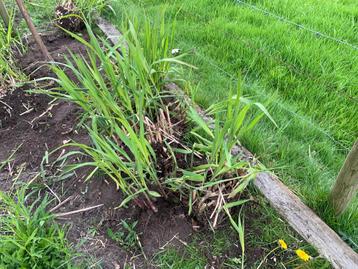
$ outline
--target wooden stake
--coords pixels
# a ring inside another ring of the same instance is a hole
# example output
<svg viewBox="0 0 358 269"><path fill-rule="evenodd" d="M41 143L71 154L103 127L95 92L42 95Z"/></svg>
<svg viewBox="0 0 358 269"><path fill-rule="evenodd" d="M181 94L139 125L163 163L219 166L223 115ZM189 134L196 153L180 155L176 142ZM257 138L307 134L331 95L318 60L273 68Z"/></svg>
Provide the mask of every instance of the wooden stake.
<svg viewBox="0 0 358 269"><path fill-rule="evenodd" d="M353 146L346 159L341 169L337 178L334 186L331 191L330 200L332 204L336 214L338 215L344 212L349 205L351 201L355 196L358 190L358 139Z"/></svg>
<svg viewBox="0 0 358 269"><path fill-rule="evenodd" d="M50 60L50 61L53 60L47 49L37 31L35 27L27 10L26 9L22 0L16 0L16 1L21 13L25 20L33 36L43 55L45 59Z"/></svg>
<svg viewBox="0 0 358 269"><path fill-rule="evenodd" d="M0 1L0 14L5 24L6 29L9 25L9 18L4 2L1 0Z"/></svg>

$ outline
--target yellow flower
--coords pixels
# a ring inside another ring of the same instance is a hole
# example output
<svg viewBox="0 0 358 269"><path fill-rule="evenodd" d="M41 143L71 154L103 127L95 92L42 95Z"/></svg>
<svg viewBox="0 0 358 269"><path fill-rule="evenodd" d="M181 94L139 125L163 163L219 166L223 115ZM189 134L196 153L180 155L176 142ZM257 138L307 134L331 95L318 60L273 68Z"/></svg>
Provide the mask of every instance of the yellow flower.
<svg viewBox="0 0 358 269"><path fill-rule="evenodd" d="M306 262L311 259L311 256L304 251L305 250L298 249L295 251L298 257L302 260Z"/></svg>
<svg viewBox="0 0 358 269"><path fill-rule="evenodd" d="M281 249L286 250L288 248L286 242L284 240L280 239L279 241L278 239L279 246L280 244Z"/></svg>

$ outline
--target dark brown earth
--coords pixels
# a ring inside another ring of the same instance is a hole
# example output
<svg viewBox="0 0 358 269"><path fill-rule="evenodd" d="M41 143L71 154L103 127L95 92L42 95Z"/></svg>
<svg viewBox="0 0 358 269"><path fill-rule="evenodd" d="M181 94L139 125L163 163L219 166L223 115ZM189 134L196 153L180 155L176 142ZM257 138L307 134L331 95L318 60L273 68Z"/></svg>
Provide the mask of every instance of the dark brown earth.
<svg viewBox="0 0 358 269"><path fill-rule="evenodd" d="M122 202L122 195L116 189L113 183L97 177L88 183L83 182L86 170L82 170L82 175L73 176L70 180L51 186L51 190L58 195L62 201L71 195L72 199L69 202L54 212L57 213L70 211L89 207L93 205L103 204L103 207L78 214L71 215L61 222L69 226L68 239L76 245L83 243L78 249L85 254L101 259L103 268L114 268L117 264L121 266L126 262L130 264L133 254L139 254L136 263L139 268L150 267L141 253L129 253L121 249L117 243L108 238L106 229L110 228L114 231L119 230L120 220L138 220L137 227L144 253L149 258L161 247L175 236L181 240L187 240L192 232L190 220L185 216L183 208L172 205L164 201L158 201L157 206L160 213L156 214L150 211L145 211L133 206L126 209L113 209ZM62 101L58 102L45 95L27 93L26 90L31 89L37 85L30 83L9 93L1 99L0 106L0 161L6 160L15 149L17 149L10 164L0 176L0 189L8 190L12 183L10 178L18 173L18 167L23 167L22 177L31 179L38 170L46 151L50 151L66 143L71 139L81 142L89 142L86 133L76 127L79 115L79 108L72 104ZM31 79L38 79L53 76L47 66L43 66L41 54L34 43L30 41L28 51L25 55L19 57L18 64ZM55 61L61 62L69 49L76 53L85 53L84 47L70 38L59 33L52 35L44 35L44 42ZM92 229L96 230L95 234L87 233ZM173 240L173 244L178 244L179 241Z"/></svg>
<svg viewBox="0 0 358 269"><path fill-rule="evenodd" d="M0 160L5 160L12 150L17 148L15 165L23 164L30 169L36 169L38 166L46 150L52 149L63 144L63 142L69 139L83 140L85 138L83 134L76 132L74 128L76 124L79 109L72 104L64 102L53 102L50 97L43 95L36 95L27 93L26 90L37 88L38 86L49 87L53 82L49 80L40 84L29 83L9 93L0 100ZM50 71L48 66L44 65L42 61L42 55L34 42L30 40L27 53L18 57L18 66L32 79L38 79L53 76ZM55 61L64 62L64 55L68 54L68 50L78 53L85 54L85 48L73 39L60 33L43 36L44 41L50 53Z"/></svg>
<svg viewBox="0 0 358 269"><path fill-rule="evenodd" d="M90 256L101 259L103 268L115 268L118 264L122 269L125 264L135 264L137 268L155 268L151 263L151 257L164 246L177 246L181 247L181 241L188 241L193 232L192 225L190 220L185 213L184 208L174 205L162 200L157 202L158 214L148 210L143 210L132 204L125 208L115 209L122 201L122 196L113 183L102 178L97 178L85 184L81 178L85 174L79 175L76 181L71 181L65 182L62 186L58 184L54 192L60 193L63 186L67 191L62 194L62 201L71 196L71 200L59 209L55 211L57 213L66 212L98 205L103 205L103 206L93 210L86 211L82 213L70 215L60 220L62 224L71 224L68 233L68 239L79 247L75 248L86 257ZM138 249L131 251L127 251L121 248L118 242L113 241L108 235L107 230L117 231L121 229L121 219L130 223L138 220L136 230L143 250Z"/></svg>
<svg viewBox="0 0 358 269"><path fill-rule="evenodd" d="M71 37L61 32L57 31L53 31L41 35L42 38L48 50L52 57L55 62L65 62L64 57L66 54L68 57L70 51L76 54L86 55L86 48L80 43ZM18 63L19 67L32 79L37 79L52 76L54 75L49 72L48 66L44 65L43 56L40 51L37 47L35 42L31 38L28 42L28 49L25 55L17 55ZM85 39L89 39L87 33L83 32L81 33L76 33L81 36Z"/></svg>
<svg viewBox="0 0 358 269"><path fill-rule="evenodd" d="M47 183L47 191L51 196L54 192L57 197L52 207L70 197L67 203L56 209L53 213L63 213L98 205L104 205L98 208L80 213L67 215L58 220L68 227L68 239L83 256L80 260L92 257L96 260L100 259L102 268L123 268L124 264L135 264L137 268L155 268L151 261L154 254L166 247L173 246L180 250L186 243L190 241L194 233L193 224L197 224L186 214L186 209L181 206L160 199L155 204L158 209L158 213L141 209L132 205L127 208L115 209L122 201L122 194L117 190L113 183L100 176L95 176L90 182L84 182L84 178L89 173L88 169L83 169L69 178L55 184L45 181L39 183ZM8 190L12 184L11 180L22 167L22 180L28 180L34 177L39 168L46 151L50 151L66 143L71 139L84 143L90 143L86 133L77 127L80 109L73 104L62 101L55 101L46 95L30 94L25 91L36 86L49 87L49 82L40 82L35 85L30 83L9 93L0 100L0 162L5 161L16 148L13 159L0 175L0 190ZM41 62L42 55L31 40L26 54L18 57L18 65L32 80L52 76L48 67ZM109 228L116 232L120 227L120 220L138 221L136 228L142 248L133 252L122 249L118 243L109 238L107 232ZM73 39L56 32L49 35L44 35L44 41L55 61L63 62L68 50L84 54L85 48ZM209 253L205 253L212 265L207 268L222 268L222 262ZM262 251L254 249L247 252L250 261L255 261L264 255ZM238 257L240 253L239 243L231 248L229 257ZM50 175L55 172L56 167L45 167ZM211 232L207 230L200 232L210 240Z"/></svg>

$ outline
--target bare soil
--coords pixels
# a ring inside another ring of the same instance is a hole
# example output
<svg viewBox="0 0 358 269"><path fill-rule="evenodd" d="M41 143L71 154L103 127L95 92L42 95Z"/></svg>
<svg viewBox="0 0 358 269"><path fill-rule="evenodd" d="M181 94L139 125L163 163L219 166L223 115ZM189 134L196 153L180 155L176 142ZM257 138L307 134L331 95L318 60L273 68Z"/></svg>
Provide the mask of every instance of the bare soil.
<svg viewBox="0 0 358 269"><path fill-rule="evenodd" d="M49 87L54 84L49 81L44 83L29 83L9 93L0 99L0 160L4 160L10 155L11 151L17 148L15 162L15 166L22 164L31 169L36 169L41 161L46 150L54 149L56 147L62 145L63 141L70 139L83 140L85 135L75 131L75 127L79 110L75 105L64 102L55 102L49 97L45 95L30 94L25 91L39 87L44 88ZM18 65L30 79L38 79L53 76L49 67L42 62L43 57L41 53L34 42L30 40L26 55L18 55ZM75 53L85 53L85 48L73 39L66 36L60 33L53 33L55 34L43 36L44 41L51 55L55 61L64 62L64 56L68 54L68 49Z"/></svg>
<svg viewBox="0 0 358 269"><path fill-rule="evenodd" d="M166 247L172 246L181 249L191 240L193 234L198 232L192 228L196 222L187 215L187 211L183 206L159 199L155 204L158 209L158 213L141 209L131 204L127 208L115 209L123 200L122 194L117 190L113 183L98 175L89 182L83 182L88 170L84 168L74 176L64 181L51 185L51 192L56 193L61 202L68 198L68 202L53 212L62 213L98 205L104 205L98 208L62 217L59 221L68 227L68 240L73 243L75 249L83 254L83 258L92 257L96 260L100 259L102 268L123 268L124 263L135 264L137 268L155 268L152 261L153 255ZM37 84L29 83L11 92L0 99L0 162L5 161L16 148L13 159L0 175L0 190L8 190L12 184L11 178L22 168L23 181L32 177L39 169L41 162L46 151L50 151L62 145L71 139L85 143L89 143L89 139L84 131L76 127L78 120L80 109L73 104L62 101L55 101L46 95L30 94L25 91L36 86L46 88L52 84ZM41 62L42 56L33 41L30 40L27 53L18 57L18 66L32 79L37 79L52 76L50 69ZM85 48L73 39L58 32L48 35L44 35L44 42L55 61L64 62L64 56L68 54L68 50L84 54ZM120 227L120 220L138 221L136 228L142 248L133 252L125 250L108 236L107 229L117 231ZM254 262L263 256L262 250L251 248L246 255ZM209 253L205 253L209 261L213 261L210 268L222 268L223 261L219 261ZM234 258L240 256L240 249L237 245L231 248L229 255ZM210 240L211 231L201 231ZM251 228L246 226L246 231Z"/></svg>

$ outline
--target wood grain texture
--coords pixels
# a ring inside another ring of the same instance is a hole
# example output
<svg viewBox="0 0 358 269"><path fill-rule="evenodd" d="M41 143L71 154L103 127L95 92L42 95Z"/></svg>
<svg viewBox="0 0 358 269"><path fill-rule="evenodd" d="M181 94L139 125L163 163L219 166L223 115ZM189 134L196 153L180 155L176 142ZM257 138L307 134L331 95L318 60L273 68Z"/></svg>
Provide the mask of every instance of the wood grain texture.
<svg viewBox="0 0 358 269"><path fill-rule="evenodd" d="M109 41L114 45L117 46L121 43L122 43L120 47L118 48L119 52L122 45L124 47L126 52L124 53L128 53L128 45L123 38L123 34L119 31L109 22L101 17L99 17L97 21L97 25L100 29L106 36Z"/></svg>
<svg viewBox="0 0 358 269"><path fill-rule="evenodd" d="M16 2L22 15L26 22L30 31L31 31L32 35L40 49L43 55L46 60L53 61L53 59L49 53L46 46L44 44L34 25L30 16L22 0L16 0Z"/></svg>
<svg viewBox="0 0 358 269"><path fill-rule="evenodd" d="M338 269L358 269L358 255L325 223L309 208L274 175L267 173L259 173L254 184L283 218L289 223L291 227L299 233L306 241L314 246L320 254L330 261L333 267Z"/></svg>
<svg viewBox="0 0 358 269"><path fill-rule="evenodd" d="M97 25L100 29L106 36L108 40L110 40L113 45L117 45L120 41L122 36L121 32L116 29L113 25L106 20L100 17L97 21Z"/></svg>
<svg viewBox="0 0 358 269"><path fill-rule="evenodd" d="M352 200L356 195L358 190L358 139L353 146L346 159L340 171L330 195L330 200L337 215L342 214L349 205Z"/></svg>
<svg viewBox="0 0 358 269"><path fill-rule="evenodd" d="M273 174L265 172L260 172L254 182L256 187L277 211L291 226L295 231L303 237L306 241L314 246L320 254L330 261L333 267L337 269L358 269L358 255L326 224L308 207ZM178 86L173 83L165 85L168 90L176 91L183 98L194 106L205 121L212 123L213 121L210 117L206 116L203 110L192 102ZM254 164L258 163L254 155L241 145L236 145L232 151L232 155L240 155L240 157ZM100 29L111 39L116 31L113 25L108 25ZM114 28L109 30L107 35L107 28Z"/></svg>

